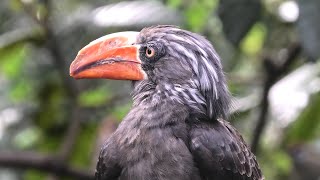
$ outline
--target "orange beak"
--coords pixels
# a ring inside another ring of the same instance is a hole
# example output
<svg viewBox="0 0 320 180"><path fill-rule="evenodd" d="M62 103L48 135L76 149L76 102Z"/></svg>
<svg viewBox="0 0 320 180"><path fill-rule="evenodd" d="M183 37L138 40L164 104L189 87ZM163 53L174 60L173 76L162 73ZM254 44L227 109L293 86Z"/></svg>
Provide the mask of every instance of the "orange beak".
<svg viewBox="0 0 320 180"><path fill-rule="evenodd" d="M139 50L140 46L135 44L137 38L138 32L121 32L104 36L90 43L82 49L79 52L75 59L72 63L70 67L70 76L71 76L77 79L86 78L100 78L122 80L141 80L145 78L145 74L141 68L141 62L139 58Z"/></svg>

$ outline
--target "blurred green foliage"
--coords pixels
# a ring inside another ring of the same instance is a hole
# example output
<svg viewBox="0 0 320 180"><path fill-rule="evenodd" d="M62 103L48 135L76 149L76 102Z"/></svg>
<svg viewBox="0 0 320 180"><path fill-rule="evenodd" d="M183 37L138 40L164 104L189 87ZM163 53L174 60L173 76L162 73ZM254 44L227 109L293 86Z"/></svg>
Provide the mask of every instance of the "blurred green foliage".
<svg viewBox="0 0 320 180"><path fill-rule="evenodd" d="M111 94L110 90L109 90L105 87L97 87L99 88L89 90L87 91L82 92L79 96L79 101L80 105L90 107L100 106L106 103L111 98Z"/></svg>
<svg viewBox="0 0 320 180"><path fill-rule="evenodd" d="M291 124L287 131L288 131L285 139L285 143L290 145L302 143L314 140L315 137L319 137L320 135L320 109L319 111L320 103L320 95L319 93L312 96L310 102L307 107L303 110L295 122Z"/></svg>
<svg viewBox="0 0 320 180"><path fill-rule="evenodd" d="M101 145L98 141L102 133L111 127L104 127L106 119L114 119L118 124L131 108L130 93L130 85L124 83L110 82L102 80L76 81L68 77L68 67L80 48L99 36L117 31L138 30L148 25L170 23L172 19L163 18L161 22L153 17L146 17L139 13L118 19L126 23L126 18L136 23L127 22L128 25L112 25L105 26L97 24L93 13L96 8L106 5L117 7L121 12L121 7L114 5L121 1L109 1L97 0L89 1L48 1L34 0L30 1L6 0L0 2L0 121L9 122L10 117L2 117L1 112L7 108L17 109L21 115L20 119L8 124L0 137L0 149L29 150L55 154L60 152L68 130L74 119L72 113L75 108L80 109L77 115L79 125L74 144L65 161L77 167L91 169L96 160L94 155ZM300 10L299 19L291 22L283 20L279 13L279 7L289 1L283 0L264 1L244 0L186 0L167 0L153 5L165 7L159 16L174 12L175 23L183 28L203 34L212 42L222 58L232 93L235 97L235 110L231 120L249 142L260 111L261 92L267 75L265 69L264 58L272 59L274 64L281 64L287 55L290 44L298 42L304 48L297 61L283 77L281 81L292 76L291 72L319 59L320 36L319 13L315 7L320 7L318 0L306 1L300 0L297 5ZM267 179L291 179L295 166L296 155L288 153L294 145L304 146L309 143L320 143L320 113L319 70L312 78L315 90L301 93L305 93L305 103L297 101L296 106L291 106L297 115L290 118L285 124L281 114L275 114L277 108L282 108L285 116L290 105L273 108L269 107L268 122L262 140L261 150L258 154L258 158ZM25 180L48 179L48 174L32 170L16 171ZM277 104L280 100L269 97L269 101ZM133 5L142 7L145 2ZM69 87L75 85L76 91Z"/></svg>
<svg viewBox="0 0 320 180"><path fill-rule="evenodd" d="M254 25L248 33L248 34L245 38L241 43L240 47L243 53L244 53L247 55L252 55L250 56L256 55L262 51L266 34L266 28L263 24L259 23L258 23Z"/></svg>

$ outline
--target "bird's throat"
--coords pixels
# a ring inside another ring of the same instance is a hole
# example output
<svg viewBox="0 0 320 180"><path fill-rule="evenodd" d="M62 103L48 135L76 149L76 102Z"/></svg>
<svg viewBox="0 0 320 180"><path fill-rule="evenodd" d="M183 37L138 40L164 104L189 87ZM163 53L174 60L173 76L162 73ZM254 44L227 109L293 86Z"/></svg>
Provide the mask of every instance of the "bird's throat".
<svg viewBox="0 0 320 180"><path fill-rule="evenodd" d="M133 93L133 107L132 112L135 109L139 109L139 111L146 116L151 116L149 117L144 117L148 123L148 124L155 119L157 119L156 123L168 123L172 119L177 119L177 117L182 117L178 120L183 121L191 115L197 114L198 118L204 116L206 111L205 106L205 101L200 92L195 88L187 87L183 87L179 85L167 84L156 84L150 81L145 80L136 83Z"/></svg>

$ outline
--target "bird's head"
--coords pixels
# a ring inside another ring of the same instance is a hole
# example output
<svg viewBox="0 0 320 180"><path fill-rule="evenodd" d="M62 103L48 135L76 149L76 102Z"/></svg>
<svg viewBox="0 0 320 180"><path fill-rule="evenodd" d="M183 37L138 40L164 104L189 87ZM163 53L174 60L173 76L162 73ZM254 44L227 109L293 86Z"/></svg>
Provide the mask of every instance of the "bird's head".
<svg viewBox="0 0 320 180"><path fill-rule="evenodd" d="M227 113L229 104L229 94L226 85L219 56L215 51L210 42L200 35L172 26L152 26L154 27L145 28L140 32L123 32L107 35L92 42L80 50L76 58L72 63L70 67L70 75L75 78L98 78L139 81L154 85L156 91L160 89L155 87L162 87L160 91L164 90L166 95L171 96L182 96L183 102L197 104L203 108L205 113L210 119L214 118L225 117Z"/></svg>

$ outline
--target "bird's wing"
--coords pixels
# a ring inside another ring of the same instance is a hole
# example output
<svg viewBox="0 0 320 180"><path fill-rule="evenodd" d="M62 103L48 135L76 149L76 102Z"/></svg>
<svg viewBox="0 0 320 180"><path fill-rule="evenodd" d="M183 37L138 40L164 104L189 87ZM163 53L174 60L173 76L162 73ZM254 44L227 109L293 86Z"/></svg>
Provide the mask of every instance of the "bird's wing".
<svg viewBox="0 0 320 180"><path fill-rule="evenodd" d="M118 152L116 148L115 147L114 143L109 139L105 144L100 153L98 161L96 168L95 176L95 180L117 180L120 175L121 171L121 169L117 162L118 162Z"/></svg>
<svg viewBox="0 0 320 180"><path fill-rule="evenodd" d="M263 177L255 156L250 150L241 136L229 123L222 120L220 120L213 123L206 123L202 122L192 127L190 133L190 149L194 157L194 159L199 169L202 179L209 180L218 180L222 179L227 180L263 180Z"/></svg>

